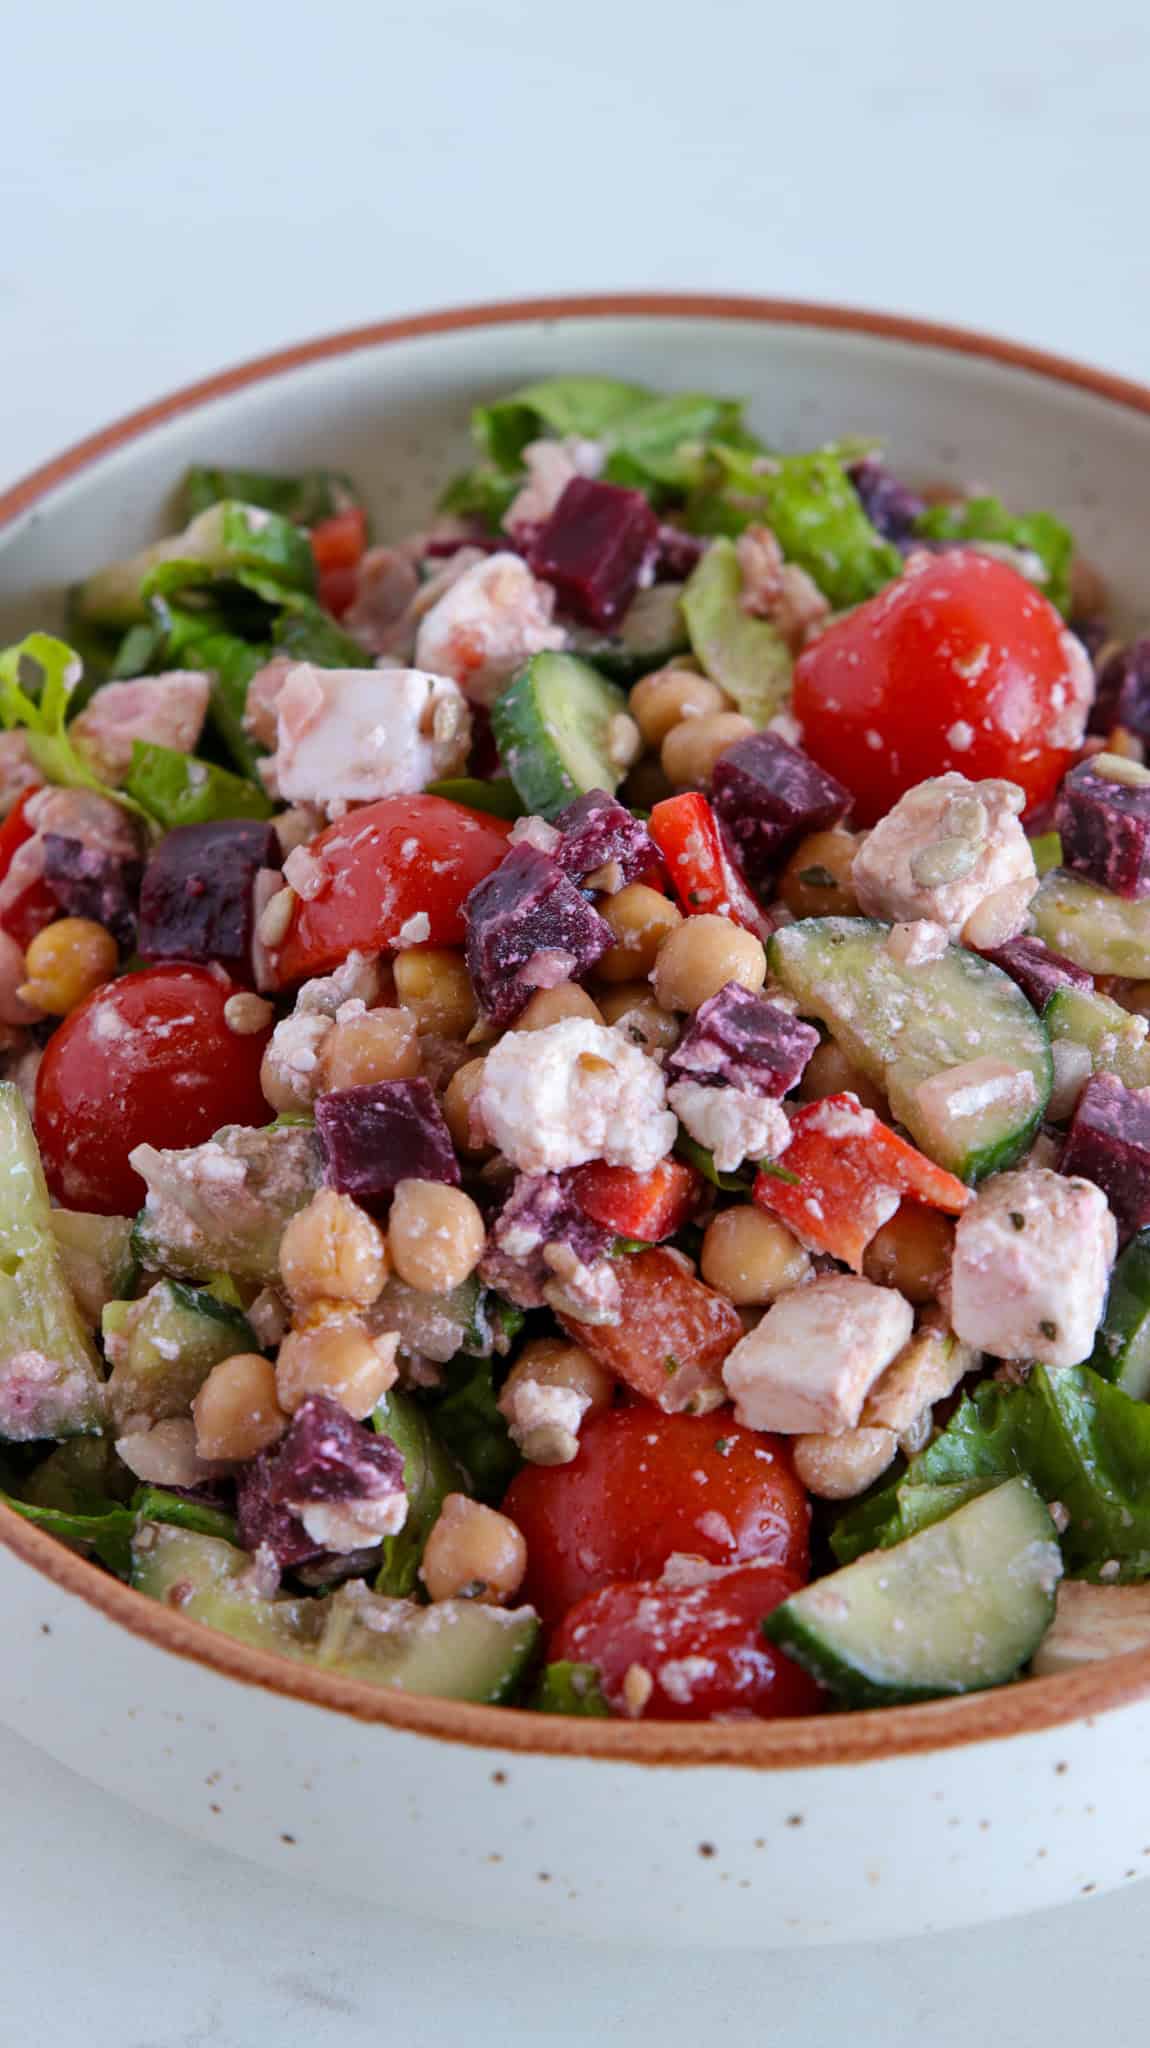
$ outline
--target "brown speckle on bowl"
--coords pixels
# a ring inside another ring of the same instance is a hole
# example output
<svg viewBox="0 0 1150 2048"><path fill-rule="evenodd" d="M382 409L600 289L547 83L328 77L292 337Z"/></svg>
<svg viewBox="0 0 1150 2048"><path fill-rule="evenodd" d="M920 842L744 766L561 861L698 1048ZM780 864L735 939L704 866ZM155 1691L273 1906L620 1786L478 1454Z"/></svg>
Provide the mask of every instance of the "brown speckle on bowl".
<svg viewBox="0 0 1150 2048"><path fill-rule="evenodd" d="M491 1780L492 1784L499 1786L507 1785L508 1779L507 1773L501 1769L497 1769L491 1773Z"/></svg>
<svg viewBox="0 0 1150 2048"><path fill-rule="evenodd" d="M804 1816L800 1813L793 1813L787 1816L786 1822L786 1826L790 1828L798 1828L804 1824Z"/></svg>
<svg viewBox="0 0 1150 2048"><path fill-rule="evenodd" d="M704 1858L711 1858L715 1856L716 1852L716 1848L713 1843L704 1841L699 1844L697 1853Z"/></svg>
<svg viewBox="0 0 1150 2048"><path fill-rule="evenodd" d="M281 1842L286 1845L292 1846L296 1845L296 1838L293 1834L284 1832L280 1837Z"/></svg>
<svg viewBox="0 0 1150 2048"><path fill-rule="evenodd" d="M1055 1764L1054 1769L1056 1775L1063 1775L1067 1773L1069 1769L1069 1763L1065 1761L1060 1761Z"/></svg>

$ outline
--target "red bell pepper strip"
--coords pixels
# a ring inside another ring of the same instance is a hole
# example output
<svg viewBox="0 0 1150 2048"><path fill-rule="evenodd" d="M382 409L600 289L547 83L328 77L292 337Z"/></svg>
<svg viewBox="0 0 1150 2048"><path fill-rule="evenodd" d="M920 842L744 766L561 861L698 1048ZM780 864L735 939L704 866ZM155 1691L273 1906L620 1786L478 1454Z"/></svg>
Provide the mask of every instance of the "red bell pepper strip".
<svg viewBox="0 0 1150 2048"><path fill-rule="evenodd" d="M704 1189L703 1177L686 1162L667 1158L647 1173L597 1160L578 1169L572 1178L576 1199L588 1217L622 1236L652 1244L675 1234L693 1215Z"/></svg>
<svg viewBox="0 0 1150 2048"><path fill-rule="evenodd" d="M638 1394L667 1412L706 1412L726 1399L720 1372L723 1360L743 1334L742 1321L732 1305L695 1277L687 1262L666 1247L651 1247L615 1261L622 1299L617 1323L595 1324L559 1317L569 1336Z"/></svg>
<svg viewBox="0 0 1150 2048"><path fill-rule="evenodd" d="M785 1223L811 1250L829 1254L860 1272L867 1246L905 1195L950 1214L960 1214L972 1198L971 1190L892 1131L850 1094L838 1094L801 1107L791 1119L791 1139L780 1159L788 1180L761 1171L752 1190L755 1202Z"/></svg>
<svg viewBox="0 0 1150 2048"><path fill-rule="evenodd" d="M355 598L358 565L365 551L367 538L366 517L362 507L353 506L318 523L310 531L311 547L316 566L320 602L336 618L342 617Z"/></svg>
<svg viewBox="0 0 1150 2048"><path fill-rule="evenodd" d="M720 825L706 797L691 791L655 804L647 826L662 855L675 893L686 915L707 913L725 916L766 940L773 928L771 918L754 899L725 844Z"/></svg>

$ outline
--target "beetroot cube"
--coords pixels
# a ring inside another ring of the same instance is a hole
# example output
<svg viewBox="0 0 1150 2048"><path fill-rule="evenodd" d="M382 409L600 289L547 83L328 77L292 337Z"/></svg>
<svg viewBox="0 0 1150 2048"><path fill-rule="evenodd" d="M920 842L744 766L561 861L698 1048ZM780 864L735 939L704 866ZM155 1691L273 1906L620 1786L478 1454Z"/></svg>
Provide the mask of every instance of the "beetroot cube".
<svg viewBox="0 0 1150 2048"><path fill-rule="evenodd" d="M387 1200L403 1179L420 1179L458 1185L461 1174L450 1134L429 1081L421 1077L360 1085L321 1096L316 1106L316 1125L323 1156L326 1184L371 1208Z"/></svg>
<svg viewBox="0 0 1150 2048"><path fill-rule="evenodd" d="M896 478L877 456L870 455L849 466L848 472L852 484L871 523L884 538L897 544L912 539L917 521L926 510L926 501Z"/></svg>
<svg viewBox="0 0 1150 2048"><path fill-rule="evenodd" d="M1104 1192L1117 1222L1120 1243L1150 1222L1150 1090L1129 1090L1113 1076L1092 1076L1080 1094L1059 1165L1061 1174L1081 1176L1093 1182Z"/></svg>
<svg viewBox="0 0 1150 2048"><path fill-rule="evenodd" d="M278 842L270 824L257 820L237 819L178 827L166 833L146 866L140 896L138 948L145 960L215 961L244 978L250 974L255 922L255 882L261 868L279 868L281 857Z"/></svg>
<svg viewBox="0 0 1150 2048"><path fill-rule="evenodd" d="M463 909L467 927L466 964L484 1016L498 1026L508 1026L525 1006L534 989L554 986L587 973L614 941L609 926L553 858L527 843L513 847L497 869L473 889Z"/></svg>
<svg viewBox="0 0 1150 2048"><path fill-rule="evenodd" d="M323 1556L323 1547L309 1536L301 1521L280 1501L271 1499L270 1489L278 1452L277 1448L259 1455L241 1468L236 1481L236 1506L237 1532L241 1546L251 1552L262 1550L272 1558L282 1572Z"/></svg>
<svg viewBox="0 0 1150 2048"><path fill-rule="evenodd" d="M850 808L850 792L803 753L776 734L762 730L737 741L720 756L713 771L712 798L714 809L726 826L742 866L752 884L763 884L804 836L837 823Z"/></svg>
<svg viewBox="0 0 1150 2048"><path fill-rule="evenodd" d="M563 836L552 857L567 876L577 883L612 863L618 864L620 885L628 884L659 864L659 854L645 825L614 797L601 790L592 790L565 807L554 821Z"/></svg>
<svg viewBox="0 0 1150 2048"><path fill-rule="evenodd" d="M721 1081L745 1092L779 1098L795 1086L819 1042L818 1031L774 1002L731 981L704 1002L688 1023L670 1059L669 1071L677 1080L685 1075Z"/></svg>
<svg viewBox="0 0 1150 2048"><path fill-rule="evenodd" d="M1089 719L1089 729L1095 733L1107 734L1116 726L1120 726L1144 740L1150 739L1150 637L1136 640L1112 655L1103 665L1099 674L1097 692Z"/></svg>
<svg viewBox="0 0 1150 2048"><path fill-rule="evenodd" d="M657 550L660 524L642 492L578 476L568 483L556 507L534 536L528 558L532 572L555 587L561 608L598 629L607 628L620 618L638 589L642 572Z"/></svg>
<svg viewBox="0 0 1150 2048"><path fill-rule="evenodd" d="M305 1400L296 1411L288 1429L272 1453L266 1493L270 1502L299 1508L304 1505L381 1499L403 1490L404 1457L389 1437L376 1434L355 1419L332 1396L318 1392Z"/></svg>
<svg viewBox="0 0 1150 2048"><path fill-rule="evenodd" d="M61 834L47 833L43 839L44 877L62 913L95 921L111 932L121 946L128 950L135 945L138 902L144 863Z"/></svg>
<svg viewBox="0 0 1150 2048"><path fill-rule="evenodd" d="M1041 1013L1046 1003L1059 987L1072 986L1089 990L1093 989L1093 977L1085 970L1047 948L1041 940L1033 937L1021 937L984 951L983 957L1000 968L1018 985L1036 1010Z"/></svg>
<svg viewBox="0 0 1150 2048"><path fill-rule="evenodd" d="M1061 837L1063 866L1126 898L1142 898L1150 894L1150 774L1141 782L1137 764L1129 764L1132 781L1118 780L1097 769L1093 760L1087 759L1075 766L1064 779L1055 811L1055 826Z"/></svg>
<svg viewBox="0 0 1150 2048"><path fill-rule="evenodd" d="M562 1244L582 1265L590 1267L607 1254L613 1241L613 1232L589 1218L580 1207L567 1175L548 1174L533 1176L518 1174L510 1193L492 1224L480 1269L482 1281L522 1308L539 1308L545 1304L544 1286L556 1276L544 1256L544 1247Z"/></svg>

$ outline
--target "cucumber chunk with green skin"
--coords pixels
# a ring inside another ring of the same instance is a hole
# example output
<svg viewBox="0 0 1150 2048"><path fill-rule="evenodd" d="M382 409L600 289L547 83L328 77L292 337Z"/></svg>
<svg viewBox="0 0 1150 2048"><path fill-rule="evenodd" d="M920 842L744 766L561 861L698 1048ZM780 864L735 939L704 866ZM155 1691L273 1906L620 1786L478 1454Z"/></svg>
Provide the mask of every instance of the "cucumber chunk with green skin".
<svg viewBox="0 0 1150 2048"><path fill-rule="evenodd" d="M623 692L588 663L572 655L546 652L535 655L491 707L492 731L504 765L528 812L551 818L576 797L596 787L613 794L626 769L611 759L609 736L611 722L626 708Z"/></svg>
<svg viewBox="0 0 1150 2048"><path fill-rule="evenodd" d="M105 1404L98 1357L68 1283L61 1251L52 1224L50 1203L29 1114L21 1093L13 1083L0 1082L0 1440L24 1442L97 1433L103 1424Z"/></svg>
<svg viewBox="0 0 1150 2048"><path fill-rule="evenodd" d="M1089 1051L1094 1072L1115 1074L1130 1089L1150 1086L1150 1048L1146 1018L1131 1013L1100 992L1070 987L1057 988L1044 1007L1043 1018L1052 1042L1064 1041L1079 1044Z"/></svg>
<svg viewBox="0 0 1150 2048"><path fill-rule="evenodd" d="M798 1002L803 1015L822 1020L851 1059L887 1092L893 1112L927 1156L969 1182L1011 1164L1025 1150L1046 1108L1052 1084L1051 1054L1046 1029L1019 988L1001 970L961 946L949 945L941 958L912 967L903 966L887 948L890 926L866 919L828 918L799 921L774 933L767 948L773 973Z"/></svg>
<svg viewBox="0 0 1150 2048"><path fill-rule="evenodd" d="M1131 1240L1119 1257L1113 1270L1107 1302L1088 1365L1102 1378L1113 1383L1134 1399L1142 1402L1150 1396L1150 1229L1143 1229Z"/></svg>
<svg viewBox="0 0 1150 2048"><path fill-rule="evenodd" d="M470 1492L469 1484L460 1466L440 1441L427 1415L411 1396L393 1389L383 1396L372 1415L373 1428L393 1442L404 1458L404 1487L409 1501L403 1529L383 1541L381 1565L373 1584L377 1593L408 1598L419 1590L418 1572L426 1542L448 1492Z"/></svg>
<svg viewBox="0 0 1150 2048"><path fill-rule="evenodd" d="M98 1328L103 1308L111 1301L128 1297L135 1285L138 1269L132 1249L133 1219L57 1209L51 1210L51 1227L56 1238L67 1279L77 1306L94 1330Z"/></svg>
<svg viewBox="0 0 1150 2048"><path fill-rule="evenodd" d="M766 619L751 617L741 606L743 578L732 539L716 538L693 571L684 590L682 606L693 651L707 675L731 696L738 710L761 728L788 702L793 672L793 656L778 627Z"/></svg>
<svg viewBox="0 0 1150 2048"><path fill-rule="evenodd" d="M1092 974L1138 979L1150 978L1150 899L1127 900L1081 877L1056 868L1044 877L1031 906L1033 932L1051 949Z"/></svg>
<svg viewBox="0 0 1150 2048"><path fill-rule="evenodd" d="M152 1522L141 1525L133 1546L132 1581L138 1590L235 1639L339 1675L408 1692L494 1704L513 1696L534 1652L540 1627L532 1609L504 1610L464 1600L449 1600L425 1607L372 1594L357 1581L324 1598L262 1597L250 1585L250 1557L226 1541Z"/></svg>
<svg viewBox="0 0 1150 2048"><path fill-rule="evenodd" d="M1033 1655L1051 1622L1062 1565L1054 1528L1044 1502L1026 1480L1016 1477L985 1492L890 1549L870 1553L809 1586L780 1605L763 1622L764 1633L852 1708L912 1702L984 1689L1010 1680Z"/></svg>
<svg viewBox="0 0 1150 2048"><path fill-rule="evenodd" d="M169 1280L161 1280L139 1301L110 1302L103 1314L103 1332L109 1357L114 1361L106 1392L111 1413L120 1429L141 1427L185 1414L212 1368L228 1357L260 1349L247 1318L209 1292Z"/></svg>
<svg viewBox="0 0 1150 2048"><path fill-rule="evenodd" d="M588 629L578 629L573 635L573 651L589 661L614 681L628 684L673 661L676 656L688 652L689 642L681 602L685 586L662 582L638 593L620 622L617 633L607 638Z"/></svg>

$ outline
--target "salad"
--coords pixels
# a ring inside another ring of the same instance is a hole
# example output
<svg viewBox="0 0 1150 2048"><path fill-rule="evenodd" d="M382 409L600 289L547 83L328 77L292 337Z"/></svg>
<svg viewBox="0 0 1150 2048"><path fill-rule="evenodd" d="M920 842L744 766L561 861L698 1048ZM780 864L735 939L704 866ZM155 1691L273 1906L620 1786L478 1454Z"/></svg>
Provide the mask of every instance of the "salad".
<svg viewBox="0 0 1150 2048"><path fill-rule="evenodd" d="M796 455L765 447L732 400L570 377L524 388L474 414L478 456L422 534L376 544L358 485L342 475L197 467L183 481L179 531L77 588L66 641L38 632L0 655L0 1485L6 1505L154 1598L248 1644L378 1685L573 1715L691 1719L789 1716L968 1693L1150 1641L1150 642L1111 639L1102 587L1058 519L980 494L916 493L860 439Z"/></svg>

